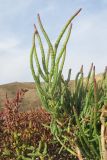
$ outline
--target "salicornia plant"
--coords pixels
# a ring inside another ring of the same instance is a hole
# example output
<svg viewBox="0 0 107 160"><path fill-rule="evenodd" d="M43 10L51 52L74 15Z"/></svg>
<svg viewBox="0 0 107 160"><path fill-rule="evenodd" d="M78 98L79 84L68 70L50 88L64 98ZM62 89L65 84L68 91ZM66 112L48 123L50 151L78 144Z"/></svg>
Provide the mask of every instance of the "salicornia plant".
<svg viewBox="0 0 107 160"><path fill-rule="evenodd" d="M104 155L105 153L107 155L107 151L105 146L104 148L104 144L106 144L106 140L105 142L101 139L105 139L105 135L102 136L102 123L106 125L106 120L107 114L106 109L104 109L104 114L106 111L106 114L103 115L103 113L102 109L107 107L107 69L105 69L105 71L100 80L96 80L95 73L95 65L94 67L92 63L89 73L89 74L86 80L83 78L82 71L80 74L82 75L76 79L75 82L76 83L75 90L72 96L74 101L73 102L73 108L76 125L74 126L77 126L77 129L75 133L76 138L76 142L78 146L81 151L82 155L88 160L92 159L95 160L106 160L104 159ZM106 152L104 153L103 149Z"/></svg>
<svg viewBox="0 0 107 160"><path fill-rule="evenodd" d="M68 76L68 81L67 79L66 84L64 80L63 81L62 72L66 55L66 49L68 41L69 40L72 28L72 24L71 23L74 18L78 15L81 10L80 8L68 21L62 30L57 39L54 46L53 44L52 44L44 28L39 15L38 16L38 20L39 26L41 30L48 45L48 50L47 54L45 53L42 41L39 33L35 24L34 26L33 43L30 56L30 65L33 77L35 81L37 91L41 100L43 105L46 109L52 116L54 122L55 120L61 117L62 117L62 113L65 113L70 111L66 109L66 104L67 104L65 96L68 91L67 86L67 85L69 81L70 70ZM42 59L42 65L41 67L37 52L37 41L38 41L41 53L40 52ZM63 43L62 47L59 51L58 49L60 42L63 37L63 36L66 31L67 31L67 34L64 42ZM37 73L36 74L35 69L34 62L36 62ZM42 85L41 80L42 79L44 83ZM68 100L70 99L69 95L67 96Z"/></svg>
<svg viewBox="0 0 107 160"><path fill-rule="evenodd" d="M30 65L33 77L35 81L36 88L42 103L46 110L50 113L51 117L51 121L50 126L51 132L54 136L55 140L61 145L59 152L59 154L64 150L68 151L72 156L73 160L78 157L81 160L85 159L88 160L106 160L107 151L106 146L107 142L105 140L106 135L104 131L107 130L106 122L107 114L107 66L101 80L97 82L95 75L95 67L92 62L92 64L87 78L84 78L83 69L83 64L81 67L80 71L77 73L73 89L69 85L71 70L69 70L67 80L64 80L62 73L66 55L66 50L67 46L70 36L72 28L72 21L79 13L81 10L80 8L68 21L62 30L57 39L54 45L51 42L44 28L39 15L38 16L38 20L39 26L48 45L48 51L45 53L44 47L42 42L41 37L37 29L36 25L34 25L33 43L30 56ZM40 52L42 61L42 65L41 65L37 51L37 41L40 48ZM67 34L63 43L62 47L59 47L62 39L67 30ZM35 66L36 68L37 71L35 71Z"/></svg>

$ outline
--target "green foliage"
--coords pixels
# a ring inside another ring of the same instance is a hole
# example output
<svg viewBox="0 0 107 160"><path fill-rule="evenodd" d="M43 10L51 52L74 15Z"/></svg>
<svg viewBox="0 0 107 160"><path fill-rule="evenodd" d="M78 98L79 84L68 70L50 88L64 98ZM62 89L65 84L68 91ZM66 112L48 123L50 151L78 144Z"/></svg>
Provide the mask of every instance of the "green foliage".
<svg viewBox="0 0 107 160"><path fill-rule="evenodd" d="M62 116L62 112L66 111L65 110L65 97L67 90L67 82L66 85L62 77L62 72L66 55L66 49L68 41L70 37L72 27L71 23L74 18L78 15L81 10L80 8L72 17L71 17L62 30L57 39L54 46L52 44L43 26L39 14L38 16L38 20L40 28L48 45L48 53L47 55L45 54L43 46L40 35L35 24L34 27L35 29L33 37L33 45L31 50L30 59L30 64L33 77L35 81L37 90L40 97L43 105L50 114L52 114L53 118L57 118ZM42 66L40 66L40 62L39 61L37 51L36 49L37 39L38 41L41 53L42 59ZM63 36L67 29L68 29L68 32L64 41L62 47L59 52L58 50L59 44ZM34 65L34 61L35 59L37 70L37 75L35 72ZM45 82L43 86L40 81L41 79ZM43 67L43 71L42 69Z"/></svg>
<svg viewBox="0 0 107 160"><path fill-rule="evenodd" d="M100 120L101 112L102 107L107 105L107 66L101 80L97 82L95 75L95 66L92 64L88 75L86 79L84 78L83 69L83 65L78 73L77 73L75 81L75 86L74 90L70 90L69 83L71 72L69 69L68 78L69 79L65 80L63 79L62 72L66 55L66 50L68 41L71 33L72 27L71 21L77 16L81 9L75 13L69 20L64 27L58 37L54 45L53 46L44 28L39 15L38 16L38 20L40 28L48 45L48 52L47 57L44 51L43 45L38 31L34 24L35 29L33 37L33 44L30 56L30 64L33 77L35 81L36 87L38 91L39 96L41 99L42 103L45 108L51 115L51 119L50 130L54 137L61 145L60 154L63 149L67 151L73 155L74 160L76 156L80 159L84 158L88 160L93 159L98 160L104 157L102 151L103 145L101 139L101 132L102 124ZM42 67L39 62L38 55L36 49L36 44L35 39L38 40L42 58ZM68 28L68 32L61 48L59 52L59 48L60 42L63 36ZM35 59L37 69L37 73L35 73L34 61ZM44 81L42 86L41 79Z"/></svg>

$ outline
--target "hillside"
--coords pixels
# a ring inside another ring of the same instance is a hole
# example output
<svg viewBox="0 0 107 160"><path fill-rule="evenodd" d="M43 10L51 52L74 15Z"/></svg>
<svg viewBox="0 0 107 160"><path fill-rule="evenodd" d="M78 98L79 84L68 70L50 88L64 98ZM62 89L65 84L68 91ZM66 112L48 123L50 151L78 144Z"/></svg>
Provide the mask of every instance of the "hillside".
<svg viewBox="0 0 107 160"><path fill-rule="evenodd" d="M14 98L17 91L21 89L28 89L28 90L25 94L25 96L22 103L21 110L24 111L31 108L34 109L39 106L41 106L41 104L36 92L35 88L35 84L32 82L26 82L22 83L18 82L13 82L15 83L3 84L5 85L0 85L0 107L1 109L4 105L5 98L6 96L6 92L9 98ZM74 88L74 81L72 80L71 79L70 84L71 88ZM96 74L96 79L99 80L101 79L101 75L103 74L98 74L97 76Z"/></svg>
<svg viewBox="0 0 107 160"><path fill-rule="evenodd" d="M4 106L5 96L6 98L6 92L9 98L14 98L17 91L21 89L28 89L28 91L26 92L22 103L21 110L23 110L23 111L28 109L37 107L41 105L40 101L36 93L35 87L34 83L30 82L21 83L17 82L13 82L15 83L3 84L5 85L0 85L0 106Z"/></svg>

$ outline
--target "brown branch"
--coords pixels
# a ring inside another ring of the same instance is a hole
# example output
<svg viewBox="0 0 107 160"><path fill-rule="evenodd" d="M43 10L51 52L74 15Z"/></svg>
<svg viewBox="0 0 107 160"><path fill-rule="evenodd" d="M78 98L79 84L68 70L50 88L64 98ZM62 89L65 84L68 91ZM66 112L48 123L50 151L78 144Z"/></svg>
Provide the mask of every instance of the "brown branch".
<svg viewBox="0 0 107 160"><path fill-rule="evenodd" d="M102 108L102 112L100 117L101 125L101 140L102 154L101 152L103 160L107 160L107 127L105 123L106 123L107 113L107 106L103 106Z"/></svg>
<svg viewBox="0 0 107 160"><path fill-rule="evenodd" d="M77 146L76 149L77 155L79 160L83 160L81 152L79 148Z"/></svg>

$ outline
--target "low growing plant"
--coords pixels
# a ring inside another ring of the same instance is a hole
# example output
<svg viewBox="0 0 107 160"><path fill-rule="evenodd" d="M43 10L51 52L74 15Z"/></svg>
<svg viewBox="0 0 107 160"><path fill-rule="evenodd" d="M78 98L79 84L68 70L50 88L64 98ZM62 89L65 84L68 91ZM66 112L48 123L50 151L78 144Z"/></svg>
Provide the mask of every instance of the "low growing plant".
<svg viewBox="0 0 107 160"><path fill-rule="evenodd" d="M61 147L61 145L55 140L54 139L49 129L49 128L45 127L45 126L49 126L51 119L50 114L45 111L44 109L40 108L37 109L24 112L20 112L20 107L24 107L21 104L24 97L24 91L26 90L19 90L16 95L15 98L11 99L6 95L5 105L2 112L0 112L0 160L14 160L18 159L23 160L28 160L32 159L32 160L37 158L39 160L52 160L50 159L54 160L66 157L67 156L70 160L71 156L66 151L62 151L62 154L59 155L59 151ZM16 112L16 116L15 118L15 114Z"/></svg>

